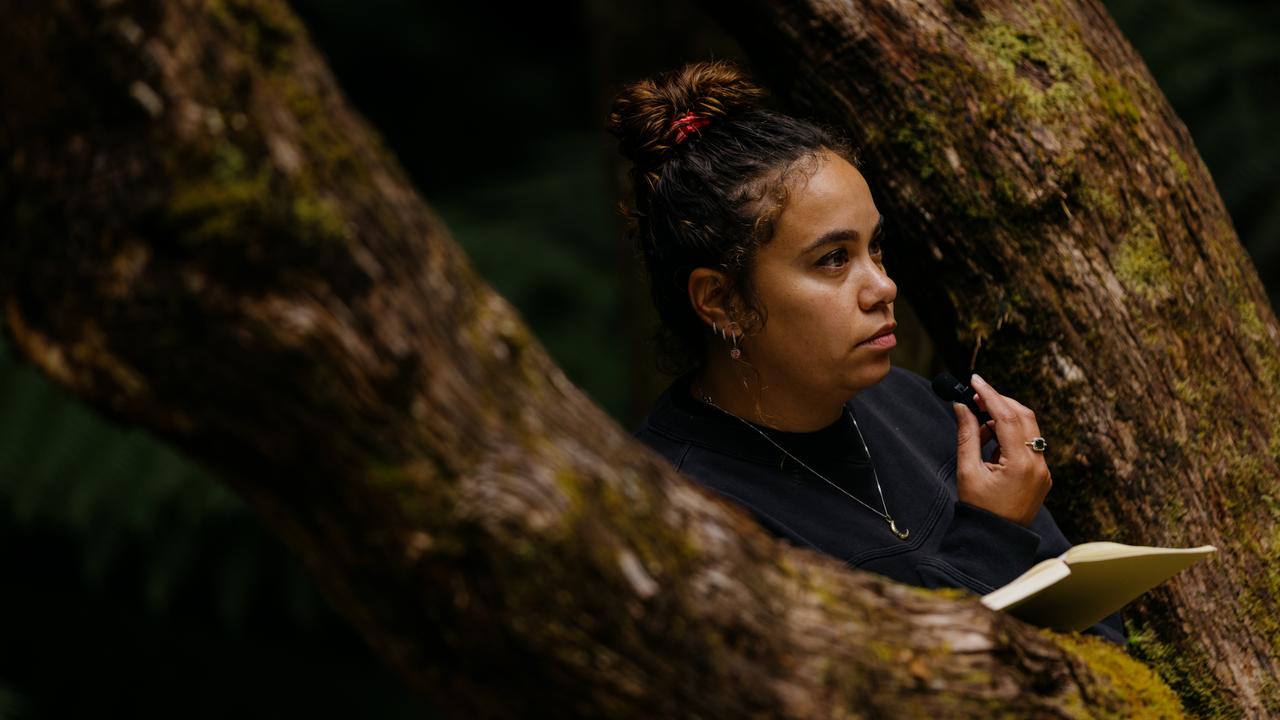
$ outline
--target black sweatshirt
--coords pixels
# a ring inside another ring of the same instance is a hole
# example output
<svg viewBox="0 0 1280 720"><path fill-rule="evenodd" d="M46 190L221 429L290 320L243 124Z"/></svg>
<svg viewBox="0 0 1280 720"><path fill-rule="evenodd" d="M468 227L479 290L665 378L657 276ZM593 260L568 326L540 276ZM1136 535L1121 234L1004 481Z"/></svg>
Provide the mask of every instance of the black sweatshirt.
<svg viewBox="0 0 1280 720"><path fill-rule="evenodd" d="M924 376L894 366L882 381L860 392L845 405L857 422L856 430L848 412L828 427L812 432L784 432L744 422L690 396L691 371L672 382L634 434L672 463L678 471L746 508L766 530L797 545L835 556L849 564L914 586L963 588L982 595L1007 583L1039 561L1061 554L1071 546L1043 506L1028 528L958 499L956 484L956 420L949 402L937 398ZM1126 644L1118 612L1086 630L1120 644ZM888 511L900 530L910 530L905 541L896 537L881 514L881 500L858 429L869 450ZM760 434L757 428L809 467L847 491L848 496L786 456ZM991 439L981 454L989 460L997 442ZM875 513L848 495L876 509Z"/></svg>

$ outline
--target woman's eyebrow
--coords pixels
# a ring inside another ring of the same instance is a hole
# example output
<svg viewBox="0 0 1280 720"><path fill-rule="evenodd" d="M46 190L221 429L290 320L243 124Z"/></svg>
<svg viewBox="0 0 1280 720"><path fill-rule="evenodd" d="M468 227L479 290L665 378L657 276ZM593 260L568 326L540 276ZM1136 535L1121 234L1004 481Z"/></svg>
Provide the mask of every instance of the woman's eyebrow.
<svg viewBox="0 0 1280 720"><path fill-rule="evenodd" d="M800 255L805 255L825 245L846 241L858 242L860 235L856 230L846 228L828 231L820 236L801 251ZM884 217L881 213L872 234L873 239L882 233Z"/></svg>
<svg viewBox="0 0 1280 720"><path fill-rule="evenodd" d="M805 255L825 245L832 244L846 240L854 242L858 242L859 234L856 230L850 229L837 229L826 232L807 246L801 251L800 255Z"/></svg>

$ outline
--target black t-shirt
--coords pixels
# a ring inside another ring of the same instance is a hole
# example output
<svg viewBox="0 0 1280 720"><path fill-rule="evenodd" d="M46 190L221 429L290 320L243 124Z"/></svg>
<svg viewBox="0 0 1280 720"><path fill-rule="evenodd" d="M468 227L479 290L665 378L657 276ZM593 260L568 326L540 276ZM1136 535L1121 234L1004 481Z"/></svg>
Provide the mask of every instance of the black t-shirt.
<svg viewBox="0 0 1280 720"><path fill-rule="evenodd" d="M806 433L784 432L749 423L694 398L689 391L693 373L674 379L634 434L669 460L681 473L742 506L769 532L794 544L837 557L848 564L913 585L928 587L958 587L981 595L1007 583L1041 560L1057 556L1071 546L1043 506L1029 528L959 500L955 482L956 420L950 404L935 396L925 377L895 366L883 380L845 402L846 414L825 428ZM1125 643L1118 612L1088 630L1121 644ZM882 514L882 506L908 536L905 540L894 536ZM796 462L796 458L847 492L848 496ZM996 445L994 439L983 450L988 459Z"/></svg>

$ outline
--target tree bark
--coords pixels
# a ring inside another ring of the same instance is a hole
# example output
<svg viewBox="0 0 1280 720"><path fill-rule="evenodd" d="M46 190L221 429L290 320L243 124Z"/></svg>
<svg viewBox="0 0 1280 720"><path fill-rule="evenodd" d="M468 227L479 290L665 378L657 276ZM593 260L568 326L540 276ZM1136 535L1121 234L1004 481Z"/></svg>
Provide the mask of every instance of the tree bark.
<svg viewBox="0 0 1280 720"><path fill-rule="evenodd" d="M369 128L350 110L295 18L275 0L0 0L0 145L6 165L0 177L0 307L13 346L48 376L110 417L148 428L216 470L305 561L330 600L410 683L447 713L483 717L762 717L1180 715L1176 697L1143 666L1099 639L1042 632L984 608L964 592L927 592L843 567L835 560L775 542L739 510L702 492L621 430L564 378L512 309L481 280Z"/></svg>
<svg viewBox="0 0 1280 720"><path fill-rule="evenodd" d="M1220 554L1150 593L1126 611L1134 646L1179 691L1189 710L1201 715L1256 717L1280 711L1280 485L1280 344L1275 314L1194 143L1139 57L1097 0L912 2L900 0L753 2L705 1L706 7L732 31L788 107L847 128L863 152L864 170L891 231L886 260L953 369L975 369L1038 413L1055 482L1048 504L1075 538L1170 546L1215 544Z"/></svg>

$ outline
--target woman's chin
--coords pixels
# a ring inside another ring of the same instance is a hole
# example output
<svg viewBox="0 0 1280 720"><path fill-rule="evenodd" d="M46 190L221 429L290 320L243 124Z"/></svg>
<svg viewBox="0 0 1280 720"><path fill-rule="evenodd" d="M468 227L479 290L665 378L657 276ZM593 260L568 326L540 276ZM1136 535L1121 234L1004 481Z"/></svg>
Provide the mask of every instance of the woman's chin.
<svg viewBox="0 0 1280 720"><path fill-rule="evenodd" d="M857 369L849 377L851 389L856 392L876 384L883 380L889 373L891 366L887 353L879 362L860 363Z"/></svg>

